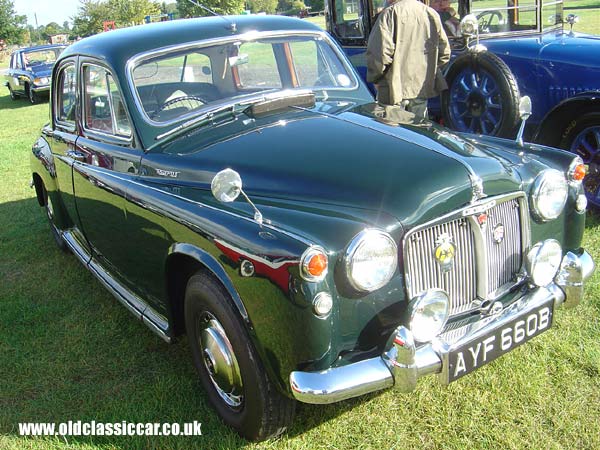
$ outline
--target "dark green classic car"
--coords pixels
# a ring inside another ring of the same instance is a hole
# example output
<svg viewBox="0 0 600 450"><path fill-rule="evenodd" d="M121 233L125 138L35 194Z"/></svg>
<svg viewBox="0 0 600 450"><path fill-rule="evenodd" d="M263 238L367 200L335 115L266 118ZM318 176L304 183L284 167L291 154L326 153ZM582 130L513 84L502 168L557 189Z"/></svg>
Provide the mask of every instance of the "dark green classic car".
<svg viewBox="0 0 600 450"><path fill-rule="evenodd" d="M187 333L194 363L207 395L223 420L249 439L262 439L281 433L292 420L296 402L330 403L389 387L411 392L421 376L437 373L442 384L456 380L550 328L558 305L575 306L582 297L584 282L594 270L593 260L581 246L587 202L581 186L586 171L579 158L560 150L484 136L456 134L430 122L419 122L402 110L377 105L331 36L309 23L284 17L245 16L204 18L146 25L97 35L69 46L57 61L52 78L51 120L32 149L33 184L59 247L70 251L139 319L167 342Z"/></svg>

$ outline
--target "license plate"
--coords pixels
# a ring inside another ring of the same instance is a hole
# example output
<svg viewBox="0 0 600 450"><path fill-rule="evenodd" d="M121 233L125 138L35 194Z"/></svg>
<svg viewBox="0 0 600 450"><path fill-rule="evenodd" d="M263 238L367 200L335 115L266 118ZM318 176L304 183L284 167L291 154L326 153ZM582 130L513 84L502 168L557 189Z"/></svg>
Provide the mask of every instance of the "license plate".
<svg viewBox="0 0 600 450"><path fill-rule="evenodd" d="M482 337L467 343L458 348L448 352L448 359L447 384L454 381L501 356L545 331L552 326L553 314L553 302L551 301L534 310L522 315Z"/></svg>

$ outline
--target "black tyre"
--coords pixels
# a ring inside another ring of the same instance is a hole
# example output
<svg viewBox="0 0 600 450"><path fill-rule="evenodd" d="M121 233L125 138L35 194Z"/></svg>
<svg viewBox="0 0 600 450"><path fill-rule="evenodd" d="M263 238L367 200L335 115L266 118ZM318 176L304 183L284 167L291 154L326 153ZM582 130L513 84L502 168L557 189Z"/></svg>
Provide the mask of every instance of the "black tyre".
<svg viewBox="0 0 600 450"><path fill-rule="evenodd" d="M600 206L600 112L595 112L591 111L583 114L567 124L567 126L562 132L558 143L558 147L571 151L573 153L578 154L589 167L589 172L584 181L584 188L589 201L596 207Z"/></svg>
<svg viewBox="0 0 600 450"><path fill-rule="evenodd" d="M293 419L295 408L295 401L281 394L270 380L253 346L244 325L224 288L211 276L203 272L199 272L188 280L185 297L185 323L194 363L211 403L225 423L233 428L243 437L250 440L262 440L276 436L284 431Z"/></svg>
<svg viewBox="0 0 600 450"><path fill-rule="evenodd" d="M484 51L482 52L466 52L457 57L447 72L446 77L449 89L442 93L442 115L445 125L453 130L510 138L514 137L519 120L519 105L520 95L516 79L506 64L498 57L492 53Z"/></svg>
<svg viewBox="0 0 600 450"><path fill-rule="evenodd" d="M10 98L13 100L17 100L18 97L13 90L9 84L7 87L9 91Z"/></svg>
<svg viewBox="0 0 600 450"><path fill-rule="evenodd" d="M26 92L29 100L31 104L35 104L39 103L40 99L39 95L28 85L26 87Z"/></svg>
<svg viewBox="0 0 600 450"><path fill-rule="evenodd" d="M62 237L60 232L54 221L54 217L55 211L51 198L44 187L42 187L44 195L44 207L46 214L50 227L51 233L55 242L57 246L62 252L66 253L70 253L70 249Z"/></svg>

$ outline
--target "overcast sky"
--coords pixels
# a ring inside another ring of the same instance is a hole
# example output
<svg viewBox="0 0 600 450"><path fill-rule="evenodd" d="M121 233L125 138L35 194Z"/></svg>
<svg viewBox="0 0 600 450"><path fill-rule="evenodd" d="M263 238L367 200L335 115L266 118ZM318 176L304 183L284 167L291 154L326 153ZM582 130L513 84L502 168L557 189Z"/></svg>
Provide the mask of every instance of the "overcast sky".
<svg viewBox="0 0 600 450"><path fill-rule="evenodd" d="M15 12L19 15L26 15L28 19L28 24L36 25L34 14L37 14L37 19L38 25L45 25L51 22L55 22L61 25L68 20L72 26L72 17L76 15L80 1L78 0L13 0Z"/></svg>

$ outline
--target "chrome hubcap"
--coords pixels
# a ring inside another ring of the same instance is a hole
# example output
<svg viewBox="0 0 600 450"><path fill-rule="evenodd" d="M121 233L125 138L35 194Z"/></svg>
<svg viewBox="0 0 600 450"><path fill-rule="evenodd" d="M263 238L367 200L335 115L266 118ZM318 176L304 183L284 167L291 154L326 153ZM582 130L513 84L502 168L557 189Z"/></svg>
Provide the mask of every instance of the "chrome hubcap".
<svg viewBox="0 0 600 450"><path fill-rule="evenodd" d="M197 321L197 335L202 353L202 360L212 382L217 392L224 402L233 408L237 408L241 406L243 402L243 385L238 363L229 340L227 337L223 328L217 319L210 312L203 312L199 317Z"/></svg>

